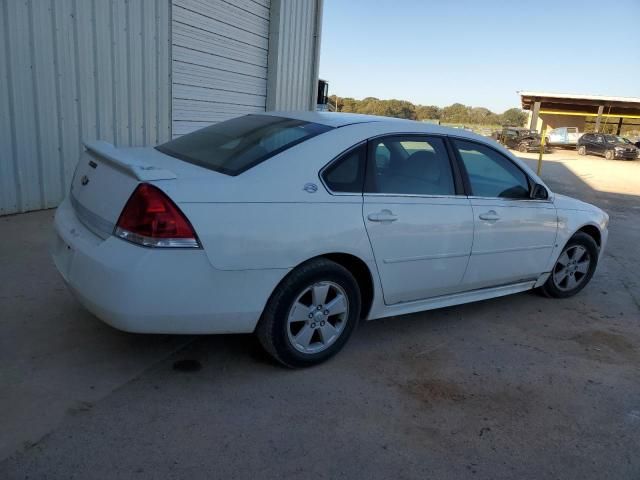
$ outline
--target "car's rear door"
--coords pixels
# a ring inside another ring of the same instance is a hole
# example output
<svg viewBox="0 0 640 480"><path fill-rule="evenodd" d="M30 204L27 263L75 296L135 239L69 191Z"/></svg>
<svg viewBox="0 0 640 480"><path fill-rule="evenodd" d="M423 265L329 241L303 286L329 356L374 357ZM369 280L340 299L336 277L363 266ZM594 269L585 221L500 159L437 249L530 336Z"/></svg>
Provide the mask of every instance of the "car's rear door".
<svg viewBox="0 0 640 480"><path fill-rule="evenodd" d="M555 244L557 229L557 215L555 207L550 200L532 200L530 194L532 184L525 172L506 156L487 145L464 139L452 139L463 172L468 178L469 197L474 217L474 236L472 252L463 282L464 290L498 286L536 279L544 270Z"/></svg>
<svg viewBox="0 0 640 480"><path fill-rule="evenodd" d="M393 304L418 300L459 291L471 250L473 235L473 218L470 203L464 194L457 168L451 160L447 143L443 137L415 135L397 135L377 138L368 142L368 159L363 206L363 218L372 247L382 284L385 304Z"/></svg>

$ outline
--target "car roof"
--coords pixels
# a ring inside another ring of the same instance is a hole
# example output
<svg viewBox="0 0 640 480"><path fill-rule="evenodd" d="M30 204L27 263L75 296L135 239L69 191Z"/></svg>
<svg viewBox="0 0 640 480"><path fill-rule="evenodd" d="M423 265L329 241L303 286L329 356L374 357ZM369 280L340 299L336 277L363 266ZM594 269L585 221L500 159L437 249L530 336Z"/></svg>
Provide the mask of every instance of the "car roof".
<svg viewBox="0 0 640 480"><path fill-rule="evenodd" d="M264 114L301 120L316 123L333 127L340 127L353 124L375 122L382 122L388 120L396 121L401 120L387 117L350 113L323 112L311 111L271 111Z"/></svg>
<svg viewBox="0 0 640 480"><path fill-rule="evenodd" d="M406 130L406 132L433 134L450 135L470 138L483 139L486 138L469 131L459 128L446 127L431 123L390 117L349 113L324 112L306 111L273 111L257 114L260 115L270 115L301 120L321 124L335 128L368 123L375 124L380 127L388 126L390 131Z"/></svg>

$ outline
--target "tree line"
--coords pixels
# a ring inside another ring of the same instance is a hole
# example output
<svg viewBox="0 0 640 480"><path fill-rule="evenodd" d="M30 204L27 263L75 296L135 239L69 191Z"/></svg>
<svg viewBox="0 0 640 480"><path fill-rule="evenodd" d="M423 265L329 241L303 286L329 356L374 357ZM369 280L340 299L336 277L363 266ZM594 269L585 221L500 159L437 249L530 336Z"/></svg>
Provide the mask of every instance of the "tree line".
<svg viewBox="0 0 640 480"><path fill-rule="evenodd" d="M328 98L332 107L337 107L336 111L386 116L416 120L438 120L443 123L478 125L488 125L523 126L527 119L527 114L519 108L511 108L500 114L495 113L484 107L472 107L457 103L442 108L434 105L416 105L408 101L395 99L383 100L373 97L369 97L359 100L348 97L339 97L332 95Z"/></svg>

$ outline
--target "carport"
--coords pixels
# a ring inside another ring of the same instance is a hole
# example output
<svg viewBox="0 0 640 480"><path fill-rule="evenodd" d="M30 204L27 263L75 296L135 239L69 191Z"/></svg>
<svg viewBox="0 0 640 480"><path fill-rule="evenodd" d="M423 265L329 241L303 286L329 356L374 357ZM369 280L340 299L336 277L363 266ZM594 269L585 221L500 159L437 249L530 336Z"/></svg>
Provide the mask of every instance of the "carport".
<svg viewBox="0 0 640 480"><path fill-rule="evenodd" d="M607 125L614 125L616 134L620 134L623 126L640 126L640 98L573 94L562 94L528 91L519 91L522 109L529 111L529 122L530 128L542 133L546 128L569 127L577 127L581 132L588 131L605 131Z"/></svg>

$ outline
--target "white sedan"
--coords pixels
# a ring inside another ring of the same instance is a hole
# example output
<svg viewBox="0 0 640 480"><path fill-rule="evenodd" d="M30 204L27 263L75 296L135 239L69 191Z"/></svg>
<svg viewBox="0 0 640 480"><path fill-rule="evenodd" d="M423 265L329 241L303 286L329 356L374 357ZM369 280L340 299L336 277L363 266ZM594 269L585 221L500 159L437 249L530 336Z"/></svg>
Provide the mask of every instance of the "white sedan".
<svg viewBox="0 0 640 480"><path fill-rule="evenodd" d="M255 332L264 348L281 363L295 368L324 361L341 349L359 322L481 300L537 288L550 297L568 297L580 291L590 281L607 241L608 214L594 206L552 192L527 166L494 141L469 132L419 122L360 115L306 112L248 115L210 126L153 148L116 148L105 142L89 142L76 170L69 195L56 211L53 256L57 268L81 303L99 318L120 330L148 333L198 334Z"/></svg>

